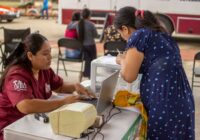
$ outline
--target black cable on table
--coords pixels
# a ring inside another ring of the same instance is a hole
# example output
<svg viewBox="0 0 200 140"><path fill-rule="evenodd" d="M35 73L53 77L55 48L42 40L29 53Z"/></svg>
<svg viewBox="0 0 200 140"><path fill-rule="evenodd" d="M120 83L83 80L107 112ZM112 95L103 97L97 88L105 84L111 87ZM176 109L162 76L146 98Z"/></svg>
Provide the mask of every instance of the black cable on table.
<svg viewBox="0 0 200 140"><path fill-rule="evenodd" d="M91 140L94 140L97 135L97 134L101 134L103 136L102 139L103 140L104 139L104 135L100 132L104 125L114 116L121 113L121 110L119 108L115 108L114 105L109 112L107 117L106 118L106 119L98 129L96 133L94 135ZM119 112L116 113L111 115L111 113L113 109L117 109Z"/></svg>

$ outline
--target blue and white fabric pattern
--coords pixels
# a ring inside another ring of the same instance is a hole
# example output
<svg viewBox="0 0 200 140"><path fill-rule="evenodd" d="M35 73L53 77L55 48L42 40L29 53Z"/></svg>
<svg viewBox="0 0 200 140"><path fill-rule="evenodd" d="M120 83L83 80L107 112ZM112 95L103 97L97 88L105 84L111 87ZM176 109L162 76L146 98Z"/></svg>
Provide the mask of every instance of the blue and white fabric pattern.
<svg viewBox="0 0 200 140"><path fill-rule="evenodd" d="M177 44L172 37L167 34L146 28L142 28L134 32L128 40L126 49L135 48L144 54L144 59L139 72L143 74L140 86L141 97L148 114L148 130L147 134L148 140L195 140L194 123L194 112L195 112L193 95L186 76L185 72L183 68L179 49Z"/></svg>

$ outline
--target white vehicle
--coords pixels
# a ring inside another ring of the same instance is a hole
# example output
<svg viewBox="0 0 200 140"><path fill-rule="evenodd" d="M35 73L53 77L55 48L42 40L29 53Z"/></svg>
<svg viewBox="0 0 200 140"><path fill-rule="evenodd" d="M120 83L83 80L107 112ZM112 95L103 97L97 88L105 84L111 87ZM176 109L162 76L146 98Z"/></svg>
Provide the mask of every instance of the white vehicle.
<svg viewBox="0 0 200 140"><path fill-rule="evenodd" d="M0 5L0 23L2 20L6 20L7 22L11 22L15 19L20 17L20 11L16 8L11 7L7 6Z"/></svg>
<svg viewBox="0 0 200 140"><path fill-rule="evenodd" d="M132 6L138 9L145 10L149 10L155 13L158 17L164 26L165 26L169 33L173 33L175 31L176 34L185 34L200 35L200 0L59 0L59 5L58 22L64 24L68 24L71 18L71 15L73 11L77 10L81 10L85 7L86 7L93 11L101 13L105 12L106 13L114 13L119 9L122 7L127 6Z"/></svg>

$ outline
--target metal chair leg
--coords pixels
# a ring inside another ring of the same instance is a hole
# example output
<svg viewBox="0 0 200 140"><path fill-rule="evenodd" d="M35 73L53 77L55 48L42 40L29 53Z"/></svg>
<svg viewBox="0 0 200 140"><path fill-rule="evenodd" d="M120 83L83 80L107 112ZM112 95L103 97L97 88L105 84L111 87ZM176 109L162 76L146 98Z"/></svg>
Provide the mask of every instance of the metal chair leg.
<svg viewBox="0 0 200 140"><path fill-rule="evenodd" d="M58 75L59 65L59 57L57 63L57 68L56 72Z"/></svg>
<svg viewBox="0 0 200 140"><path fill-rule="evenodd" d="M79 82L83 81L82 80L83 72L81 71L80 73Z"/></svg>
<svg viewBox="0 0 200 140"><path fill-rule="evenodd" d="M66 75L67 77L67 69L66 69L64 61L62 61L63 67Z"/></svg>
<svg viewBox="0 0 200 140"><path fill-rule="evenodd" d="M83 75L83 71L84 61L82 61L81 66L80 76L79 80L81 83Z"/></svg>
<svg viewBox="0 0 200 140"><path fill-rule="evenodd" d="M193 92L193 88L194 84L193 86L194 82L194 71L192 74L192 80L191 87L192 85L192 90Z"/></svg>

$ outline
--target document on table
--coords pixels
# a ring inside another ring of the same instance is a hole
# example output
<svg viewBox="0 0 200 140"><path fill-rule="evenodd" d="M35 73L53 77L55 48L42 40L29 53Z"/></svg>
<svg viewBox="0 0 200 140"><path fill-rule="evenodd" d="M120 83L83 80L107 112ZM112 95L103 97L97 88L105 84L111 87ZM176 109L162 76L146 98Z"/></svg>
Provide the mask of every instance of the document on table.
<svg viewBox="0 0 200 140"><path fill-rule="evenodd" d="M100 63L111 64L118 65L116 62L116 57L110 56L106 56L102 57L100 60L99 58Z"/></svg>
<svg viewBox="0 0 200 140"><path fill-rule="evenodd" d="M139 114L141 113L140 110L139 110L135 107L131 106L127 107L121 107L115 106L118 108L131 111L135 112Z"/></svg>

